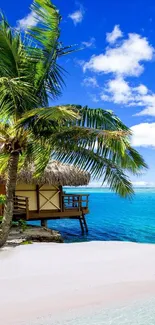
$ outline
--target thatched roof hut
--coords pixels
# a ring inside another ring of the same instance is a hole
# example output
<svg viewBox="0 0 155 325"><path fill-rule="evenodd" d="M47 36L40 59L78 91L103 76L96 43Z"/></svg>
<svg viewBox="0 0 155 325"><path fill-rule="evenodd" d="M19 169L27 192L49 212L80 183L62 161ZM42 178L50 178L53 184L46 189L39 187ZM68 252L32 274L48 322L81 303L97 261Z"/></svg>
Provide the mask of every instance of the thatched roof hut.
<svg viewBox="0 0 155 325"><path fill-rule="evenodd" d="M40 185L45 184L53 185L70 186L75 186L88 185L89 181L90 181L90 177L89 173L85 172L78 168L71 165L61 163L56 161L53 161L49 163L49 164L46 168L42 176L38 178L34 177L34 171L35 171L33 166L29 166L28 168L21 170L19 174L18 175L17 184L25 183L26 184L36 184ZM0 183L5 183L5 177L0 176Z"/></svg>
<svg viewBox="0 0 155 325"><path fill-rule="evenodd" d="M68 194L63 190L63 186L77 186L86 185L89 183L90 177L89 173L83 171L73 166L54 161L51 161L40 178L35 177L35 169L33 165L24 168L19 172L15 191L13 216L14 220L25 219L23 220L33 221L40 220L42 225L43 226L47 226L47 220L66 218L79 219L82 231L87 230L85 215L89 212L88 205L88 194ZM6 180L5 176L0 175L0 194L5 194L6 190L5 186Z"/></svg>

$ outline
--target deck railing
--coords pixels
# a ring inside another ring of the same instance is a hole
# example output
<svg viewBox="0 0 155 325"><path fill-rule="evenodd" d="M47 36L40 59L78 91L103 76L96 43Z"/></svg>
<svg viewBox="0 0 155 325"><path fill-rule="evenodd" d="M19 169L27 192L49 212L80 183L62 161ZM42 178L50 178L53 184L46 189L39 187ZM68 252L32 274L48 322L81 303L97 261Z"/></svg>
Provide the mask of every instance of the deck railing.
<svg viewBox="0 0 155 325"><path fill-rule="evenodd" d="M82 211L84 209L88 209L89 195L90 194L63 194L62 197L62 209L63 211L70 210L75 210Z"/></svg>
<svg viewBox="0 0 155 325"><path fill-rule="evenodd" d="M22 214L24 215L25 213L27 219L29 212L29 199L28 197L20 196L14 196L14 215Z"/></svg>
<svg viewBox="0 0 155 325"><path fill-rule="evenodd" d="M61 211L64 212L68 210L81 211L88 210L89 196L88 194L62 194L62 207ZM25 215L26 219L28 219L29 215L29 199L28 197L20 196L14 196L14 216L19 217L17 216Z"/></svg>

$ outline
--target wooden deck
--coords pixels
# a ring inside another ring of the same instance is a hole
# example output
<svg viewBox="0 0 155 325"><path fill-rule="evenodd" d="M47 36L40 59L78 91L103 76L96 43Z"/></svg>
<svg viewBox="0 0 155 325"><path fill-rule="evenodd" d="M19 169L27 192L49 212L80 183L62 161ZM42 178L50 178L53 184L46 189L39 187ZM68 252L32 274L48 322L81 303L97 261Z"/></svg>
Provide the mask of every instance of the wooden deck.
<svg viewBox="0 0 155 325"><path fill-rule="evenodd" d="M42 225L45 226L47 225L47 220L52 220L66 218L79 220L80 225L82 232L88 232L88 229L85 217L85 215L89 213L88 204L89 195L87 194L62 194L61 197L60 207L59 209L47 210L40 209L35 211L36 210L29 210L29 198L27 197L19 196L15 196L14 199L14 220L25 219L23 220L32 221L40 220Z"/></svg>

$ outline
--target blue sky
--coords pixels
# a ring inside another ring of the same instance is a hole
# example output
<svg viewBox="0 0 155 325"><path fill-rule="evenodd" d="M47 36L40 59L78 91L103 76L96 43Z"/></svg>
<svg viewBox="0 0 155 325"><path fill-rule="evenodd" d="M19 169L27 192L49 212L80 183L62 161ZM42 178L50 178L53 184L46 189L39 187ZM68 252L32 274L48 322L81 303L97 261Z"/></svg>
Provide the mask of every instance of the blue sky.
<svg viewBox="0 0 155 325"><path fill-rule="evenodd" d="M62 32L61 39L65 45L76 44L83 47L82 51L76 52L62 59L61 64L67 71L65 82L66 82L62 97L56 102L61 104L72 103L84 105L95 108L99 107L113 110L128 126L132 127L133 135L132 143L136 148L144 157L149 166L149 170L139 178L131 177L132 181L136 184L141 185L155 185L155 3L151 0L135 0L127 1L117 0L106 1L96 0L95 3L89 0L78 1L70 0L63 1L55 0L54 3L58 7L63 18L61 25ZM35 24L35 20L29 9L31 2L30 0L15 0L13 1L1 0L1 9L6 15L9 21L13 26L20 25L21 28L26 28L27 24Z"/></svg>

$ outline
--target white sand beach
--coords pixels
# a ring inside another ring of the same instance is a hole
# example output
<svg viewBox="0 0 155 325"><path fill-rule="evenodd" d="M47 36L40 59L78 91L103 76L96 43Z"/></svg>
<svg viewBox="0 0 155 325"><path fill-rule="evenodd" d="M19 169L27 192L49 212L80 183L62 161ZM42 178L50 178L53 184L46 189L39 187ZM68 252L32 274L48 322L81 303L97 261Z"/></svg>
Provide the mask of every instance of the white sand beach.
<svg viewBox="0 0 155 325"><path fill-rule="evenodd" d="M140 244L120 242L91 242L87 243L61 244L37 244L15 247L17 248L5 248L0 251L0 324L11 325L15 325L33 321L39 317L44 317L52 314L56 317L69 310L84 308L90 308L95 305L100 305L104 307L117 306L128 302L147 297L155 297L155 245Z"/></svg>

